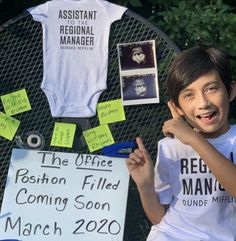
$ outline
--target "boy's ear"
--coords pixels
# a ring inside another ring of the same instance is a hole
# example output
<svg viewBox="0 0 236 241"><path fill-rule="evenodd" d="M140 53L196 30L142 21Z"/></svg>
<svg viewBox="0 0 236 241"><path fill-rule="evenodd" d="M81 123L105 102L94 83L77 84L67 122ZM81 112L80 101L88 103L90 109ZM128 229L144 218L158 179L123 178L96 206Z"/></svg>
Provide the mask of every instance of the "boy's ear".
<svg viewBox="0 0 236 241"><path fill-rule="evenodd" d="M184 116L184 114L181 108L175 105L173 101L173 104L176 110L180 116Z"/></svg>
<svg viewBox="0 0 236 241"><path fill-rule="evenodd" d="M236 81L232 81L231 86L231 90L229 100L230 102L234 100L236 96Z"/></svg>

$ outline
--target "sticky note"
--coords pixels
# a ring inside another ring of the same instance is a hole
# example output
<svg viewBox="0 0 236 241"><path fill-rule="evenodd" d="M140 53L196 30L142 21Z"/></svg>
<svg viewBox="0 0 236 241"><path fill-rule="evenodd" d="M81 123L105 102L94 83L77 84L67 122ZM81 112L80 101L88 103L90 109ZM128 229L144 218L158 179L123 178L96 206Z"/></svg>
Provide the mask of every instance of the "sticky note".
<svg viewBox="0 0 236 241"><path fill-rule="evenodd" d="M98 103L97 107L97 111L100 124L107 124L126 120L125 115L124 109L121 98L116 100L114 100Z"/></svg>
<svg viewBox="0 0 236 241"><path fill-rule="evenodd" d="M110 145L114 143L114 141L113 137L111 133L108 125L100 125L100 126L87 130L83 132L84 137L87 144L90 152L92 152L100 149L105 146Z"/></svg>
<svg viewBox="0 0 236 241"><path fill-rule="evenodd" d="M76 124L65 123L55 122L51 143L52 146L67 147L71 148L73 145L74 137L76 129Z"/></svg>
<svg viewBox="0 0 236 241"><path fill-rule="evenodd" d="M0 112L0 136L1 136L11 141L15 135L16 132L20 124L20 121L10 116L9 116L2 112Z"/></svg>
<svg viewBox="0 0 236 241"><path fill-rule="evenodd" d="M17 91L4 95L1 96L1 100L6 114L10 116L20 113L30 110L31 110L31 106L25 89L24 89Z"/></svg>

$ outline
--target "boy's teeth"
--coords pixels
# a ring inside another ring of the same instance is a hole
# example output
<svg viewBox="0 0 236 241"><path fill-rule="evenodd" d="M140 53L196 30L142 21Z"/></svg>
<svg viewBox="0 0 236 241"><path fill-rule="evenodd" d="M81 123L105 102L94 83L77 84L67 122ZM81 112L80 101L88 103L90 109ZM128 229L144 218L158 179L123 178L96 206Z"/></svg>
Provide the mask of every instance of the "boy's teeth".
<svg viewBox="0 0 236 241"><path fill-rule="evenodd" d="M215 114L217 112L213 112L211 113L200 115L198 116L202 119L207 119L212 118Z"/></svg>
<svg viewBox="0 0 236 241"><path fill-rule="evenodd" d="M207 114L209 115L201 115L202 118L205 118L211 115L212 114Z"/></svg>

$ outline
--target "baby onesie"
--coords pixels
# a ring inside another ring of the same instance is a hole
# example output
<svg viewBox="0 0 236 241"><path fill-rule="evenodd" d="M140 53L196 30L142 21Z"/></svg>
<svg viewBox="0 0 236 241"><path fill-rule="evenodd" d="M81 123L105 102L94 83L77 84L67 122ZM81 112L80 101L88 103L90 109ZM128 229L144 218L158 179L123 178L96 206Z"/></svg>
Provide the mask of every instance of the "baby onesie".
<svg viewBox="0 0 236 241"><path fill-rule="evenodd" d="M110 27L112 22L121 18L127 8L101 0L54 0L28 9L34 20L42 23L43 33L43 78L41 87L47 97L52 115L54 117L90 117L96 115L96 107L100 94L107 88L106 83L108 63L108 46Z"/></svg>

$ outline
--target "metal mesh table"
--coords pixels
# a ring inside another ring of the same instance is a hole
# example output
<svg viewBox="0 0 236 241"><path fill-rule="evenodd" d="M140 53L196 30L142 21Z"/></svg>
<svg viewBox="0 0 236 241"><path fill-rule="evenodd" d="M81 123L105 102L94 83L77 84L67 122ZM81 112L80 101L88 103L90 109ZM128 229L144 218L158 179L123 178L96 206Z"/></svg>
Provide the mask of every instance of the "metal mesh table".
<svg viewBox="0 0 236 241"><path fill-rule="evenodd" d="M81 137L83 126L88 126L95 127L99 125L98 117L84 118L52 118L50 112L48 103L46 97L40 88L43 75L42 40L42 31L41 24L34 21L27 11L4 24L0 28L0 95L24 88L26 89L33 110L13 116L22 122L17 132L24 140L27 132L32 131L39 131L45 138L45 146L44 150L66 152L89 153L87 146L83 144ZM115 141L118 142L130 140L134 140L137 135L141 135L145 144L153 159L155 161L157 149L157 142L162 136L161 128L163 123L169 116L169 112L166 106L167 96L166 85L165 83L167 70L173 58L180 51L173 42L161 31L146 20L129 10L127 10L122 19L112 24L111 28L109 46L109 62L107 82L107 89L100 97L99 102L120 98L120 89L119 70L117 52L117 44L141 41L146 40L155 39L157 56L160 97L160 104L151 104L131 106L125 106L126 121L114 123L109 125ZM135 184L131 179L130 184L127 209L124 241L144 241L150 229L150 224L143 211ZM63 148L50 146L50 141L55 121L77 123L77 129L73 148ZM0 204L1 206L12 148L18 148L14 139L12 142L0 137ZM4 111L1 103L0 111ZM98 150L95 154L102 154Z"/></svg>

